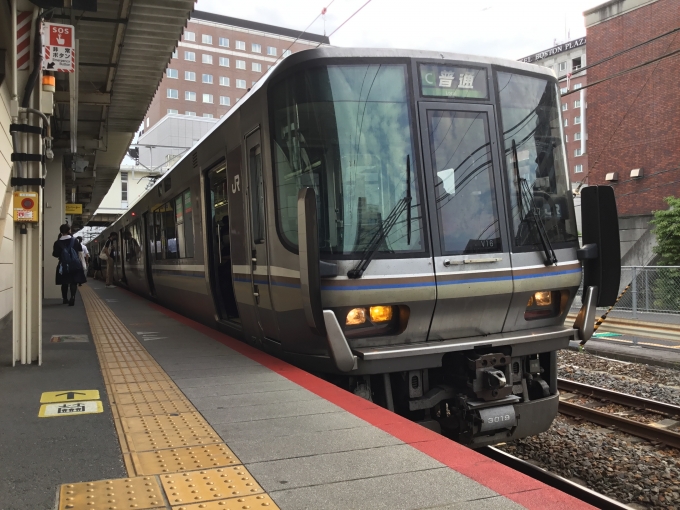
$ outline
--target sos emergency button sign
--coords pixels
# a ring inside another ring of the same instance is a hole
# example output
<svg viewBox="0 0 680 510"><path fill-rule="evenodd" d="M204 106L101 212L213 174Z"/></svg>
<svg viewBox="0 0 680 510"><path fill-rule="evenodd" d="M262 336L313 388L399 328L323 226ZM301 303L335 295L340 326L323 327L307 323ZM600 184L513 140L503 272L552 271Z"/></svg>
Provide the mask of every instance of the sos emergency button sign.
<svg viewBox="0 0 680 510"><path fill-rule="evenodd" d="M36 192L27 192L17 191L13 193L13 220L16 222L39 222L39 194Z"/></svg>
<svg viewBox="0 0 680 510"><path fill-rule="evenodd" d="M75 72L74 28L72 25L68 25L53 23L45 23L43 29L43 70L62 72Z"/></svg>

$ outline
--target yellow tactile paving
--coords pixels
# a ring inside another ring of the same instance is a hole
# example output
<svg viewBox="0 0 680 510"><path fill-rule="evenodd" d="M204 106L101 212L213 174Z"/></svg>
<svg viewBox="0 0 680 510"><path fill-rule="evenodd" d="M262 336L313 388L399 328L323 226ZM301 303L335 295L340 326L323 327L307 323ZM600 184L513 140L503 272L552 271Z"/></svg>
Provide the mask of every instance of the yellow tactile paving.
<svg viewBox="0 0 680 510"><path fill-rule="evenodd" d="M262 510L276 509L278 508L271 498L266 493L261 495L249 496L241 498L234 498L223 500L192 504L187 505L173 506L172 510Z"/></svg>
<svg viewBox="0 0 680 510"><path fill-rule="evenodd" d="M177 390L169 390L147 391L142 393L134 392L116 393L116 402L120 405L149 403L169 401L178 401L183 398L183 394Z"/></svg>
<svg viewBox="0 0 680 510"><path fill-rule="evenodd" d="M125 404L118 402L121 415L125 417L144 416L167 414L171 414L188 413L194 410L192 406L183 400L172 401L167 399L166 401L142 403L135 403Z"/></svg>
<svg viewBox="0 0 680 510"><path fill-rule="evenodd" d="M246 470L241 465L230 468L222 468L203 470L186 473L161 475L160 479L166 494L171 505L192 503L236 497L241 497L263 493L263 490Z"/></svg>
<svg viewBox="0 0 680 510"><path fill-rule="evenodd" d="M157 509L190 510L278 508L232 452L142 345L109 308L88 286L82 286L82 294L96 347L123 456L130 478L61 485L59 510L100 509Z"/></svg>
<svg viewBox="0 0 680 510"><path fill-rule="evenodd" d="M147 451L182 447L194 445L205 445L209 444L222 443L222 439L214 431L208 430L180 429L167 432L158 433L157 431L151 432L143 432L127 433L128 443L133 451Z"/></svg>
<svg viewBox="0 0 680 510"><path fill-rule="evenodd" d="M192 412L164 415L127 417L123 419L123 426L126 431L135 432L157 431L163 432L188 428L198 430L200 429L213 431L211 426L207 423L200 413L196 412L192 406Z"/></svg>
<svg viewBox="0 0 680 510"><path fill-rule="evenodd" d="M133 460L137 472L141 474L157 474L176 473L216 467L222 467L242 464L239 460L224 443L206 445L132 453Z"/></svg>
<svg viewBox="0 0 680 510"><path fill-rule="evenodd" d="M68 484L62 485L60 489L60 501L59 510L76 510L92 508L97 510L120 509L147 509L166 508L161 489L155 477L151 476Z"/></svg>

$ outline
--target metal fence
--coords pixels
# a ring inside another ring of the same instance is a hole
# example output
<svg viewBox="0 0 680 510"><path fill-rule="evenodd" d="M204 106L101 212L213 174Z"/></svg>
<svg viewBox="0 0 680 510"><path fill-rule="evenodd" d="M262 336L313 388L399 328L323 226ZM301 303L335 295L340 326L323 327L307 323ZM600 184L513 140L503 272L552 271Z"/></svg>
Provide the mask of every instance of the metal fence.
<svg viewBox="0 0 680 510"><path fill-rule="evenodd" d="M680 266L624 266L621 272L620 293L630 284L629 290L625 293L614 307L614 311L626 312L634 318L638 318L638 313L655 313L680 315ZM571 308L580 308L581 304L582 288L581 286Z"/></svg>

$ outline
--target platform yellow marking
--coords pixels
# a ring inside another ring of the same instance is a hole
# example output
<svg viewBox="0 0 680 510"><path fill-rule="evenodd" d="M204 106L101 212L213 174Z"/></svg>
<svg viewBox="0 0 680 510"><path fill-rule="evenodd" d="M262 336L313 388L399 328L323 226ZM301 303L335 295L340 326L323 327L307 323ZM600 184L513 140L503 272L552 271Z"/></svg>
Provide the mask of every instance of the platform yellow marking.
<svg viewBox="0 0 680 510"><path fill-rule="evenodd" d="M182 400L175 401L165 400L167 401L143 403L120 404L121 415L125 417L146 416L155 415L187 413L193 411L194 407Z"/></svg>
<svg viewBox="0 0 680 510"><path fill-rule="evenodd" d="M184 504L229 498L249 496L265 492L242 466L237 467L202 470L189 473L161 475L160 479L166 494L171 505Z"/></svg>
<svg viewBox="0 0 680 510"><path fill-rule="evenodd" d="M59 510L78 510L91 508L99 510L118 509L147 509L166 508L161 489L155 477L151 476L68 484L62 485L60 489L60 499Z"/></svg>
<svg viewBox="0 0 680 510"><path fill-rule="evenodd" d="M150 432L140 432L128 433L127 436L132 449L135 451L146 451L162 449L176 448L194 445L205 445L209 444L222 443L222 439L210 429L201 431L195 431L192 429L180 429L167 432L158 433L158 431Z"/></svg>
<svg viewBox="0 0 680 510"><path fill-rule="evenodd" d="M132 452L133 462L138 473L147 475L152 474L165 474L182 472L241 464L239 460L224 443L208 445L141 452Z"/></svg>
<svg viewBox="0 0 680 510"><path fill-rule="evenodd" d="M143 393L133 392L135 393L118 393L116 396L116 402L121 406L132 404L140 404L160 402L171 401L176 402L184 398L184 396L181 392L173 390L160 390L156 391L147 391Z"/></svg>
<svg viewBox="0 0 680 510"><path fill-rule="evenodd" d="M278 508L271 498L266 494L259 494L261 495L248 496L241 498L234 498L230 499L185 505L175 506L172 507L173 510L235 510L276 509Z"/></svg>
<svg viewBox="0 0 680 510"><path fill-rule="evenodd" d="M249 496L216 501L210 501L203 503L198 503L186 505L174 506L171 508L174 510L232 510L279 509L268 494L261 494L261 495Z"/></svg>
<svg viewBox="0 0 680 510"><path fill-rule="evenodd" d="M40 403L70 402L84 400L100 400L100 395L98 390L67 390L65 391L61 391L43 392L41 396Z"/></svg>
<svg viewBox="0 0 680 510"><path fill-rule="evenodd" d="M173 415L140 416L125 418L122 419L124 430L132 432L138 432L155 431L162 432L187 428L196 429L213 430L200 414L192 407L193 412L181 413Z"/></svg>
<svg viewBox="0 0 680 510"><path fill-rule="evenodd" d="M64 402L60 403L44 404L40 407L38 416L42 418L49 417L76 416L78 415L103 413L103 407L101 401L95 401Z"/></svg>
<svg viewBox="0 0 680 510"><path fill-rule="evenodd" d="M279 509L272 499L267 495L233 453L149 353L102 300L85 284L81 291L96 348L123 457L130 478L64 485L60 489L59 510L86 508L109 509L133 508L140 509L168 509L167 502L176 510L223 509L241 510L252 508ZM167 478L159 485L158 476Z"/></svg>

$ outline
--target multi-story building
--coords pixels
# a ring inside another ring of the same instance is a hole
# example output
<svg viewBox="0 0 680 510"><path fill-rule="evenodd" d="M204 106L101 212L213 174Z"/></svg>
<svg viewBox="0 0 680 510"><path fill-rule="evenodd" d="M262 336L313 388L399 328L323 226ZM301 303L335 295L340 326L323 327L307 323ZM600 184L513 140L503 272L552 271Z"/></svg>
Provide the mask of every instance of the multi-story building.
<svg viewBox="0 0 680 510"><path fill-rule="evenodd" d="M677 54L680 49L680 37L676 32L680 18L680 2L676 0L611 0L584 12L591 66L589 73L589 138L590 167L587 184L610 184L615 190L621 232L622 260L623 265L646 265L654 261L653 247L656 243L649 221L655 210L668 209L664 197L680 195L680 86L680 71Z"/></svg>
<svg viewBox="0 0 680 510"><path fill-rule="evenodd" d="M588 160L587 145L588 133L586 127L586 91L583 87L587 84L587 70L581 70L586 64L586 37L559 44L521 59L521 61L551 68L558 76L562 100L561 107L564 126L565 142L568 163L572 184L577 185L588 172Z"/></svg>
<svg viewBox="0 0 680 510"><path fill-rule="evenodd" d="M177 114L218 118L226 113L268 69L280 59L292 53L329 44L329 37L270 25L194 10L148 112L144 124L144 129L151 127L167 114Z"/></svg>

